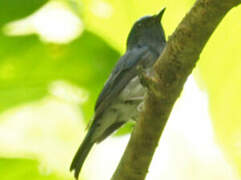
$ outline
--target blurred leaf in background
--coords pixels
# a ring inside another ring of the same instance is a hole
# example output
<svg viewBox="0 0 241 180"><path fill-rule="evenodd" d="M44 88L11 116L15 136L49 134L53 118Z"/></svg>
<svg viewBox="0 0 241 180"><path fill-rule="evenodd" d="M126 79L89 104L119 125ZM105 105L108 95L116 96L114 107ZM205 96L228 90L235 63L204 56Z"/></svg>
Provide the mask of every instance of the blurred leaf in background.
<svg viewBox="0 0 241 180"><path fill-rule="evenodd" d="M33 35L26 35L16 36L13 32L22 34L21 29L29 31L24 25L33 29L30 33L37 33L38 24L29 17L25 19L14 23L8 24L1 29L0 38L0 110L2 113L1 136L0 134L1 150L1 154L8 156L32 157L39 159L42 156L52 159L45 153L55 151L56 158L59 158L56 153L58 146L56 143L56 148L50 146L46 146L43 141L57 142L59 138L64 138L63 129L61 134L54 132L58 129L61 130L61 119L57 122L52 120L47 122L43 120L49 119L41 115L40 119L31 116L35 110L31 108L26 111L26 106L37 106L30 103L39 101L41 107L44 107L46 97L55 97L63 99L67 102L71 102L71 96L76 95L77 104L81 103L83 98L86 102L82 107L87 121L93 113L93 108L95 100L114 63L119 58L119 53L102 40L102 38L88 31L84 31L73 40L60 44L53 42L43 42L41 40L45 34ZM32 13L43 5L46 1L39 3L42 1L25 2L1 1L0 6L2 24L9 22L11 20L18 20ZM49 20L55 20L56 14L60 16L59 10L42 12L42 18L47 12ZM26 177L20 176L17 172L12 176L1 176L1 178L10 179L32 179L30 174ZM33 166L34 171L29 170L29 173L37 173L37 163L28 163L28 161L23 159L21 163L27 166ZM0 166L8 165L4 170L11 172L11 165L13 161L6 159ZM66 128L68 126L73 128L73 122L66 117L65 130L65 133L70 133ZM12 118L11 114L19 114L25 114L23 119L21 115ZM53 5L60 9L64 6L54 3ZM54 27L51 32L58 31L59 27L49 26ZM64 31L68 30L64 23L61 24ZM34 18L39 19L41 15L36 13ZM38 179L38 175L33 175L33 179ZM66 173L69 164L65 163ZM51 104L49 106L47 115L51 110ZM46 158L42 158L46 162L51 163ZM47 98L47 105L52 98ZM47 22L42 22L43 25L48 26ZM43 179L53 179L53 177L46 177ZM49 9L47 4L44 9ZM68 90L73 91L68 95ZM9 14L9 18L3 18ZM33 122L28 121L31 117ZM25 105L25 110L21 109ZM11 113L12 108L15 113ZM7 111L6 115L2 112ZM54 122L55 126L50 125ZM56 22L48 22L53 24ZM73 19L75 18L72 12ZM25 169L27 174L28 169ZM16 166L20 163L16 163Z"/></svg>
<svg viewBox="0 0 241 180"><path fill-rule="evenodd" d="M87 113L93 112L93 105L100 88L107 77L115 61L114 60L119 58L119 54L105 43L102 39L92 33L85 31L81 36L70 43L62 45L54 44L46 44L40 41L37 36L30 36L10 37L2 35L0 41L0 48L3 50L1 54L0 73L1 91L0 96L1 100L0 111L13 106L45 96L47 92L48 85L52 82L60 79L68 81L75 84L89 92L90 98L87 104L85 104Z"/></svg>
<svg viewBox="0 0 241 180"><path fill-rule="evenodd" d="M83 136L85 125L92 117L96 98L119 56L124 52L128 33L133 23L142 16L158 13L163 6L168 7L162 22L168 38L194 2L193 0L180 1L136 0L89 0L0 0L0 7L0 139L0 179L9 180L32 179L68 179L72 177L68 170L71 159ZM225 161L217 146L216 147L208 117L203 116L205 109L203 104L196 94L192 96L197 90L192 89L194 82L186 88L194 91L187 93L193 101L187 100L181 105L182 113L178 112L179 106L174 107L175 120L170 119L169 125L163 136L160 155L157 151L156 169L151 169L147 179L211 179L235 179L235 173L229 169L231 163L241 174L241 134L240 113L241 101L240 97L241 87L241 65L239 60L241 56L239 49L241 45L240 33L241 27L239 21L241 17L240 7L237 7L227 15L207 44L198 64L195 73L198 81L208 94L215 138L226 154ZM111 175L121 155L127 140L126 136L107 140L99 145L90 156L83 170L82 179L108 179ZM133 128L133 123L129 123L119 131L117 135L127 134ZM193 118L190 112L184 113L187 108L193 108ZM195 148L203 150L197 154ZM210 163L212 168L204 168ZM194 116L199 116L207 120L200 119ZM103 162L110 164L103 167ZM182 164L181 171L178 165ZM186 98L182 96L179 101ZM188 91L184 89L184 94ZM93 171L97 173L89 173Z"/></svg>
<svg viewBox="0 0 241 180"><path fill-rule="evenodd" d="M241 104L241 53L240 49L241 45L241 38L240 34L241 30L241 23L237 23L241 18L241 7L238 7L229 12L215 32L202 53L198 66L198 72L197 74L200 78L200 82L203 88L208 92L210 105L210 110L214 129L216 134L216 138L226 154L227 158L235 164L241 176L241 110L240 112Z"/></svg>
<svg viewBox="0 0 241 180"><path fill-rule="evenodd" d="M43 180L47 180L45 179L52 180L63 180L67 178L63 177L62 177L58 175L48 172L39 173L39 166L38 162L33 160L27 159L2 159L4 158L0 159L0 165L1 169L0 170L1 178L2 180L17 179L26 179ZM44 171L44 170L45 169L41 170ZM12 171L12 172L10 171L11 169Z"/></svg>
<svg viewBox="0 0 241 180"><path fill-rule="evenodd" d="M1 0L0 3L0 27L5 24L11 21L26 17L38 9L47 2L49 1L47 0L7 0Z"/></svg>

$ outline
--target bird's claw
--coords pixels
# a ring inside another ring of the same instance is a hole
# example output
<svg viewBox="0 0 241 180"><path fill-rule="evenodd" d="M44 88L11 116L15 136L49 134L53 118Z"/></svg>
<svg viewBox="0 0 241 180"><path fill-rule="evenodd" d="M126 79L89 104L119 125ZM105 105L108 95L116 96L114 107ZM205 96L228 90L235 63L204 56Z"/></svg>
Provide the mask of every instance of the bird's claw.
<svg viewBox="0 0 241 180"><path fill-rule="evenodd" d="M143 67L144 66L137 66L138 75L140 82L142 85L142 86L146 87L149 91L157 95L158 94L157 82L154 77L148 75L145 71Z"/></svg>
<svg viewBox="0 0 241 180"><path fill-rule="evenodd" d="M144 66L138 65L140 66L137 66L138 75L140 82L144 87L148 88L149 84L148 86L149 83L147 82L151 79L150 78L145 71L143 67Z"/></svg>

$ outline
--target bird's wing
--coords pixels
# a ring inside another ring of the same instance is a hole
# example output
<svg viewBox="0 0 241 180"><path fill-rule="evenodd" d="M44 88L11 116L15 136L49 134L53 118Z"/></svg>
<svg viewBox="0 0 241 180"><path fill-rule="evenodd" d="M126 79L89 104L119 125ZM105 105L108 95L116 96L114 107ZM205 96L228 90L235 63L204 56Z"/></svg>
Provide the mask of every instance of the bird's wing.
<svg viewBox="0 0 241 180"><path fill-rule="evenodd" d="M153 52L153 50L147 47L139 47L126 52L124 56L122 56L116 65L111 74L97 100L95 107L95 118L96 118L103 113L106 108L112 103L113 99L117 97L119 94L132 78L136 76L138 72L136 68L139 65L143 64L147 64L152 65L158 57L159 54L157 52Z"/></svg>

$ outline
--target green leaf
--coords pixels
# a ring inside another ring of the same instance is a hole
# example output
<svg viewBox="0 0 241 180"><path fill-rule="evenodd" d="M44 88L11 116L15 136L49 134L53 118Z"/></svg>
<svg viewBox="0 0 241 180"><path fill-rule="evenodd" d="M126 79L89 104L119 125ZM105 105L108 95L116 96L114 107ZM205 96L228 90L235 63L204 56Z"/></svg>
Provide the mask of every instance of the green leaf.
<svg viewBox="0 0 241 180"><path fill-rule="evenodd" d="M12 37L0 35L0 60L0 111L6 110L7 108L38 99L48 94L48 86L53 82L57 80L64 80L77 85L82 88L88 91L90 95L88 101L83 106L88 121L92 115L96 99L115 62L118 60L119 54L99 37L90 32L86 31L78 38L72 42L64 45L52 44L46 44L42 42L35 36L28 36Z"/></svg>
<svg viewBox="0 0 241 180"><path fill-rule="evenodd" d="M0 53L0 107L0 111L5 110L13 106L16 106L22 103L35 100L40 98L47 94L47 84L46 80L37 81L32 75L34 71L34 67L41 63L41 53L46 50L36 36L29 36L11 37L0 35L0 47L2 51Z"/></svg>
<svg viewBox="0 0 241 180"><path fill-rule="evenodd" d="M0 3L0 27L4 24L5 24L11 21L26 17L38 9L48 1L49 0L1 0Z"/></svg>
<svg viewBox="0 0 241 180"><path fill-rule="evenodd" d="M0 158L0 168L1 180L22 180L20 179L27 180L66 180L71 178L68 178L59 176L54 173L50 172L47 172L47 169L45 173L44 170L40 171L41 170L40 165L37 161L28 159L14 159L4 158Z"/></svg>

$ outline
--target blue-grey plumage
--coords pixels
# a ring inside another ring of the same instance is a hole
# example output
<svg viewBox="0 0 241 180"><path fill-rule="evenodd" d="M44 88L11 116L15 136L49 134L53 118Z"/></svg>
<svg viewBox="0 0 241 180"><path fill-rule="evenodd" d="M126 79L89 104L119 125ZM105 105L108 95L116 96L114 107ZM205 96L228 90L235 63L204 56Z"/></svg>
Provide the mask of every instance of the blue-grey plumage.
<svg viewBox="0 0 241 180"><path fill-rule="evenodd" d="M119 60L112 72L97 100L95 107L95 114L89 130L75 156L72 162L70 169L75 171L75 178L78 178L82 166L92 146L96 143L100 142L129 120L134 120L138 119L139 112L141 107L146 90L141 84L139 80L137 67L142 66L144 70L148 73L152 72L152 66L158 58L162 51L166 43L165 38L164 31L160 23L163 14L165 9L163 9L159 14L152 16L146 16L137 21L132 28L127 40L127 51Z"/></svg>

